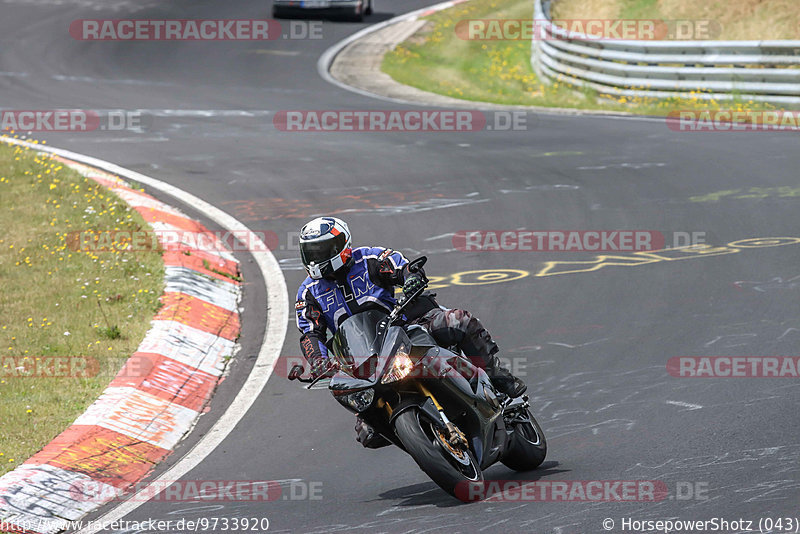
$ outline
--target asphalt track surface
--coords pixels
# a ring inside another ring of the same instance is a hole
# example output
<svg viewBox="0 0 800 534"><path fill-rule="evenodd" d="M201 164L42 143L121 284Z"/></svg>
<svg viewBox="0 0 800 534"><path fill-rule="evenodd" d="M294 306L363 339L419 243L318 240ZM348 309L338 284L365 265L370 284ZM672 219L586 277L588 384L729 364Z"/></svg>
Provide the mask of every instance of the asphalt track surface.
<svg viewBox="0 0 800 534"><path fill-rule="evenodd" d="M743 248L738 252L537 277L546 260L593 260L593 253L468 253L454 250L447 234L461 229L643 229L704 232L707 243L719 245L750 238L800 235L798 200L775 187L798 186L797 136L790 133L677 133L661 122L529 114L527 131L443 133L284 133L272 127L273 112L290 109L407 109L353 94L327 84L316 73L316 60L326 48L369 23L424 6L422 1L381 2L365 24L324 21L323 39L200 43L84 43L69 38L68 23L77 18L269 18L269 2L6 1L0 4L0 92L2 109L66 108L144 110L145 132L43 133L50 144L109 160L176 185L230 212L255 230L276 231L284 248L277 250L291 294L303 277L286 236L315 214L338 213L349 221L357 244L381 244L429 258L428 274L445 276L464 271L518 269L531 274L514 281L477 285L448 284L437 291L443 304L468 308L481 317L530 385L533 408L549 439L549 457L538 471L516 474L499 465L487 470L487 480L656 480L665 482L673 495L659 502L523 502L460 504L441 492L399 449L364 450L354 441L353 418L324 391L307 391L275 374L256 403L221 446L188 476L197 480L287 480L322 486L322 499L211 503L149 502L128 516L128 520L216 517L269 517L271 532L599 532L603 519L640 519L746 519L799 515L800 491L799 385L797 378L685 379L668 376L665 363L673 356L795 356L800 338L800 245ZM245 266L248 279L242 354L197 430L166 464L176 461L224 408L247 373L261 341L264 295L255 269ZM690 196L762 187L747 199L724 195L717 202L691 202ZM197 115L166 110L258 110L251 117L219 112ZM676 499L678 485L700 488L702 499ZM283 354L298 355L296 331L291 323Z"/></svg>

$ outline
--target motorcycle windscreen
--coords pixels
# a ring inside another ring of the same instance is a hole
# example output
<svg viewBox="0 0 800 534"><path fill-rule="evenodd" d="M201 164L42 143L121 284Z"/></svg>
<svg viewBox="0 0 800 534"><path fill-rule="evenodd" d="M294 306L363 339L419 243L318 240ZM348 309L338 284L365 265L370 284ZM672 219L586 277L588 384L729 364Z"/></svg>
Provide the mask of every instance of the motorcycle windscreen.
<svg viewBox="0 0 800 534"><path fill-rule="evenodd" d="M339 327L333 339L332 349L342 369L351 374L354 369L360 367L373 356L379 353L382 343L382 335L378 336L378 326L381 320L387 317L386 313L376 310L369 310L348 317Z"/></svg>
<svg viewBox="0 0 800 534"><path fill-rule="evenodd" d="M409 350L410 342L402 327L394 326L389 328L385 335L376 338L377 350L369 357L364 359L350 372L351 376L359 379L366 380L373 384L377 383L382 377L386 368L392 361L398 349L406 353Z"/></svg>
<svg viewBox="0 0 800 534"><path fill-rule="evenodd" d="M343 372L356 378L368 380L374 382L378 380L398 346L403 345L407 351L411 344L402 328L396 326L388 328L384 334L378 335L378 325L387 315L379 310L370 310L351 316L342 323L333 339L332 348Z"/></svg>

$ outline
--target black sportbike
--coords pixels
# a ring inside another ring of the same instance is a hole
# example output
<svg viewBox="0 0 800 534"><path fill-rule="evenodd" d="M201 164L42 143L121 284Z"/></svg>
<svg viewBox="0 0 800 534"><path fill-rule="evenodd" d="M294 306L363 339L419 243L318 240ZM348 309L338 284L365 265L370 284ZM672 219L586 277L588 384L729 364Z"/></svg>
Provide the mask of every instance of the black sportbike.
<svg viewBox="0 0 800 534"><path fill-rule="evenodd" d="M288 379L309 383L309 388L323 378L331 378L329 388L335 399L347 409L356 413L379 433L385 444L394 444L407 452L433 481L450 494L464 501L477 499L483 492L470 490L483 482L483 470L499 461L517 471L533 470L543 462L547 449L545 436L529 409L528 397L510 398L495 390L486 373L460 354L438 345L428 331L418 325L403 324L403 312L425 289L426 285L409 297L401 299L390 314L377 310L364 311L347 318L340 326L329 345L335 362L327 373L315 378L302 378L303 366L294 366ZM417 274L427 259L423 256L410 263L409 271Z"/></svg>

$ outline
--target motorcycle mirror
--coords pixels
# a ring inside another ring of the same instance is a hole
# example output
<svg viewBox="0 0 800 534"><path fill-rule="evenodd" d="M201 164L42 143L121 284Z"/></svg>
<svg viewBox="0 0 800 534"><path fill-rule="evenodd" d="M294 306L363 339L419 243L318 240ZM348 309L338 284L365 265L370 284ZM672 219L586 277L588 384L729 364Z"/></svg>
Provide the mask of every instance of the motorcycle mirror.
<svg viewBox="0 0 800 534"><path fill-rule="evenodd" d="M410 262L408 267L408 271L412 273L417 273L424 266L427 261L427 256L421 256Z"/></svg>
<svg viewBox="0 0 800 534"><path fill-rule="evenodd" d="M293 366L289 373L287 378L290 380L298 380L305 371L303 366L298 364L298 365Z"/></svg>

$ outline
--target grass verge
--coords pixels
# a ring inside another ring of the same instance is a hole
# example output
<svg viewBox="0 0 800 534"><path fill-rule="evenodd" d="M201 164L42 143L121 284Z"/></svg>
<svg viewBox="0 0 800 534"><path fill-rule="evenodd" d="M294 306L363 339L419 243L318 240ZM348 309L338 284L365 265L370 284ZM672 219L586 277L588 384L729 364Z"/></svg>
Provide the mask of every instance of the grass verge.
<svg viewBox="0 0 800 534"><path fill-rule="evenodd" d="M159 251L132 252L113 247L114 252L79 252L68 246L68 232L91 229L132 231L148 228L143 219L114 194L44 154L26 148L5 144L0 136L0 281L0 424L0 475L10 470L42 448L76 419L99 395L141 342L158 307L163 285L163 265Z"/></svg>
<svg viewBox="0 0 800 534"><path fill-rule="evenodd" d="M701 20L713 21L720 31L714 38L722 40L800 39L800 4L795 0L709 0L702 2L695 0L558 0L553 3L553 17L564 19L587 19L591 18L616 19Z"/></svg>
<svg viewBox="0 0 800 534"><path fill-rule="evenodd" d="M705 101L690 93L688 97L679 99L638 99L601 97L591 88L579 91L559 83L545 84L538 79L530 64L530 40L489 41L465 40L456 35L455 26L460 21L470 19L531 19L533 10L531 0L471 0L427 17L427 24L417 33L384 56L382 70L401 83L427 91L465 100L488 102L506 105L523 105L630 112L651 115L665 115L674 110L703 110L708 109L763 110L782 109L772 105L739 100L725 101Z"/></svg>

